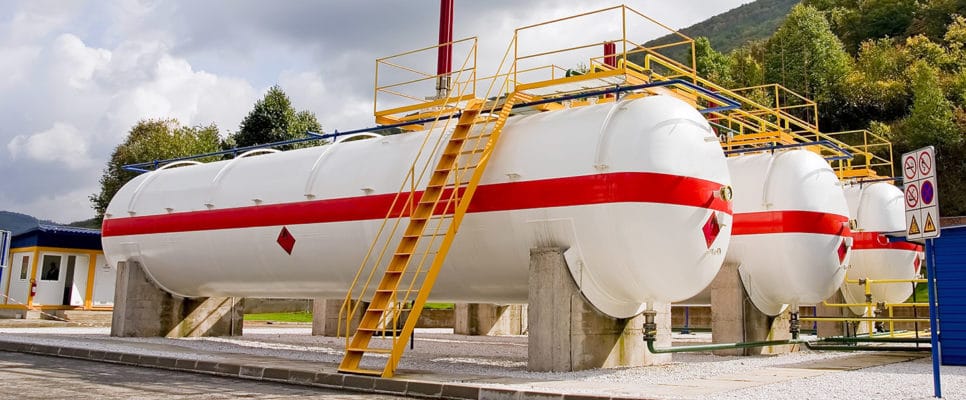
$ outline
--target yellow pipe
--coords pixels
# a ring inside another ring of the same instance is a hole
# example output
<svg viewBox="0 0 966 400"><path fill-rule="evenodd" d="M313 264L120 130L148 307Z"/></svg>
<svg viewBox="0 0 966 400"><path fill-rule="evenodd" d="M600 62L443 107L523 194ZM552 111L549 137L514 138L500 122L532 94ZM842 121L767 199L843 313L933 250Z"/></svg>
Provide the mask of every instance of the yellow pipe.
<svg viewBox="0 0 966 400"><path fill-rule="evenodd" d="M865 279L864 282L868 282L869 284L886 283L925 283L928 281L925 279ZM854 284L862 284L864 280L852 279L846 279L845 283Z"/></svg>
<svg viewBox="0 0 966 400"><path fill-rule="evenodd" d="M871 303L827 303L823 302L823 306L834 307L866 307Z"/></svg>
<svg viewBox="0 0 966 400"><path fill-rule="evenodd" d="M928 307L928 303L889 303L891 304L886 304L887 307Z"/></svg>
<svg viewBox="0 0 966 400"><path fill-rule="evenodd" d="M800 320L805 321L832 322L868 321L882 321L905 322L929 322L929 318L899 318L877 317L800 317Z"/></svg>

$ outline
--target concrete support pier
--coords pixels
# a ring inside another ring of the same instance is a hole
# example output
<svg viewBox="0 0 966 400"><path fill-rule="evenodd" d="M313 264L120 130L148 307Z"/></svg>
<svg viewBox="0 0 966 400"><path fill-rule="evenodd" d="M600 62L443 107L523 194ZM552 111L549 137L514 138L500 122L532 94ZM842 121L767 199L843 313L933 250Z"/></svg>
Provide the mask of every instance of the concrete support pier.
<svg viewBox="0 0 966 400"><path fill-rule="evenodd" d="M529 347L528 370L564 372L606 367L654 365L671 362L671 354L654 355L648 352L643 337L643 315L627 319L615 319L600 313L583 297L575 283L568 268L561 248L539 248L530 250L528 326L529 330L528 343ZM657 307L658 338L656 345L662 347L670 346L670 304Z"/></svg>
<svg viewBox="0 0 966 400"><path fill-rule="evenodd" d="M456 303L454 309L454 333L464 335L487 335L491 336L510 335L522 335L527 333L527 306L520 304L507 305L466 303Z"/></svg>
<svg viewBox="0 0 966 400"><path fill-rule="evenodd" d="M158 287L148 276L138 261L119 262L117 273L111 336L124 337L170 337L237 336L242 335L244 308L242 298L229 297L188 299L174 296Z"/></svg>
<svg viewBox="0 0 966 400"><path fill-rule="evenodd" d="M335 337L339 336L339 320L341 308L344 302L344 298L334 299L330 299L318 298L313 300L312 311L313 309L312 335L317 336ZM343 336L354 333L368 305L364 302L357 307L357 311L351 321L348 331L346 326L341 326Z"/></svg>
<svg viewBox="0 0 966 400"><path fill-rule="evenodd" d="M754 305L744 289L738 270L738 265L725 263L710 285L711 301L712 343L727 343L790 339L789 325L789 311L787 310L774 317L769 316L759 311ZM797 345L776 346L714 351L715 355L744 355L777 354L797 351Z"/></svg>

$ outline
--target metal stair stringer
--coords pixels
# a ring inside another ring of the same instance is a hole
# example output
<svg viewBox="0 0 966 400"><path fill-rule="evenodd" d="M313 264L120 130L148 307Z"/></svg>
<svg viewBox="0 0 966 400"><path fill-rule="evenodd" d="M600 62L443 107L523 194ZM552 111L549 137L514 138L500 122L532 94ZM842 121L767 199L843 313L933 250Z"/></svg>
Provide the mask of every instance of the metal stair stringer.
<svg viewBox="0 0 966 400"><path fill-rule="evenodd" d="M516 92L508 95L495 119L491 116L481 116L484 101L472 101L463 111L452 134L446 144L428 184L413 212L401 239L353 336L347 345L345 356L339 368L340 372L391 377L395 370L415 327L416 323L430 293L460 224L478 185L495 145L515 103L528 96ZM415 282L422 275L422 282L405 286L402 282L421 238L429 237L432 244L437 234L427 232L429 218L450 218L450 222L428 268L416 267L415 272L409 274ZM379 326L389 320L395 322L393 306L397 302L403 302L410 297L398 293L408 293L414 289L416 295L403 327L394 337L392 349L369 348L370 339L378 332L386 330ZM362 357L368 352L389 353L389 357L382 371L361 368ZM479 154L479 158L475 165L459 165L466 154ZM475 143L476 147L469 150L464 149L466 143ZM463 182L460 175L467 175L471 169L472 173L467 181ZM483 125L481 129L470 136L473 127ZM449 195L450 201L440 199Z"/></svg>

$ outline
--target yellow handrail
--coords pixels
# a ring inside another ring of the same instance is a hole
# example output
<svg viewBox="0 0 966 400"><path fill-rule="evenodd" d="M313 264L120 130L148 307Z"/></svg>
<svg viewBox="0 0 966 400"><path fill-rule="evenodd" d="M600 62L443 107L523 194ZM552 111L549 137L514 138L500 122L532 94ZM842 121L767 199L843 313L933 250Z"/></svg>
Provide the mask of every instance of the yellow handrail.
<svg viewBox="0 0 966 400"><path fill-rule="evenodd" d="M395 220L388 232L390 238L398 231L402 218L393 218L394 214L398 213L403 214L412 210L412 205L415 200L416 190L420 187L429 165L424 165L420 172L416 173L416 164L425 151L431 135L427 133L424 138L418 150L413 164L407 172L388 211L375 236L376 240L372 242L362 261L361 266L354 276L340 310L337 330L341 335L344 320L347 345L350 336L351 326L350 321L361 305L361 299L366 298L373 279L389 247L391 240L385 240L374 260L372 269L366 267L373 258L374 252L383 235L387 232L386 228L390 219ZM471 74L475 76L475 38L473 38L473 49L464 60L456 75L456 81L460 82L464 72L472 69ZM456 103L468 95L464 92L452 91L442 104ZM428 154L435 154L438 150L444 135L439 135ZM436 119L431 124L429 132L433 131L439 123L443 114L438 114ZM404 208L396 209L404 193L407 193ZM367 268L369 272L361 286L361 290L356 291L360 284L360 279ZM446 132L453 119L447 118L442 129ZM422 49L402 54L412 54L422 50L439 47L433 46ZM475 88L475 85L461 85L464 91L469 88ZM468 68L471 62L471 56L474 68ZM406 190L408 184L410 190Z"/></svg>

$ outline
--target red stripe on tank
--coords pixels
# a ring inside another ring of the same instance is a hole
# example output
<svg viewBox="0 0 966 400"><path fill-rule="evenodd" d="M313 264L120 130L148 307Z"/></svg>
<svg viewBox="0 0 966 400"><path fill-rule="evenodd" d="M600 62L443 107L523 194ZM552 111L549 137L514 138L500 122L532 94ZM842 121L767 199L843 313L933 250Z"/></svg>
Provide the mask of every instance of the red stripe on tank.
<svg viewBox="0 0 966 400"><path fill-rule="evenodd" d="M808 211L786 211L773 211L742 213L735 213L733 219L732 235L770 234L781 233L804 233L848 236L850 232L848 226L848 217L841 215L828 213Z"/></svg>
<svg viewBox="0 0 966 400"><path fill-rule="evenodd" d="M884 249L915 251L922 251L922 246L914 243L903 241L898 241L890 242L886 236L878 232L852 232L853 242L853 250Z"/></svg>
<svg viewBox="0 0 966 400"><path fill-rule="evenodd" d="M469 213L614 203L652 203L687 206L709 209L732 214L731 203L714 196L723 184L696 178L647 172L623 172L484 185L480 185L468 209ZM141 216L104 219L102 237L116 236L208 230L319 223L384 219L397 194L393 193L354 197L274 204ZM394 208L393 216L404 210L408 196L401 196ZM422 192L417 192L415 202L422 196ZM435 212L442 212L442 205Z"/></svg>

